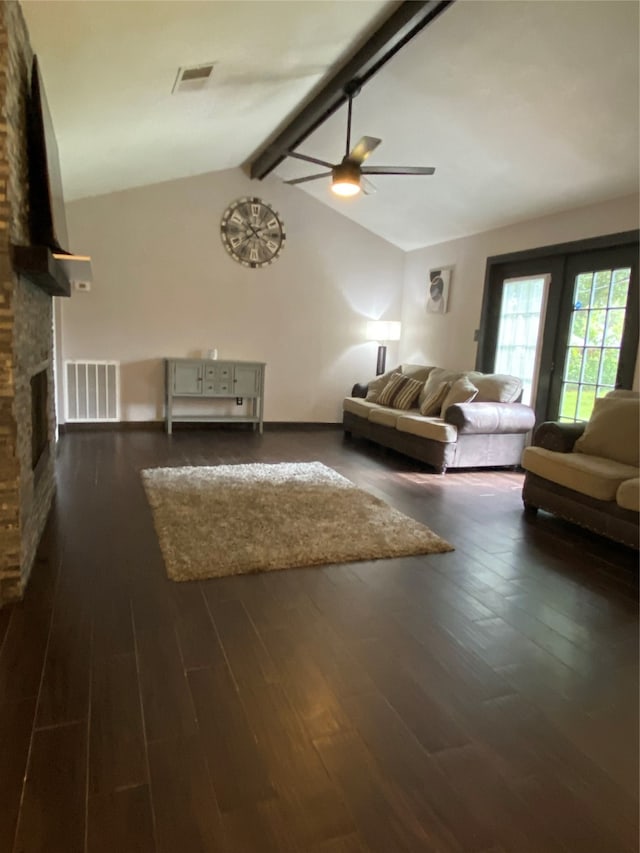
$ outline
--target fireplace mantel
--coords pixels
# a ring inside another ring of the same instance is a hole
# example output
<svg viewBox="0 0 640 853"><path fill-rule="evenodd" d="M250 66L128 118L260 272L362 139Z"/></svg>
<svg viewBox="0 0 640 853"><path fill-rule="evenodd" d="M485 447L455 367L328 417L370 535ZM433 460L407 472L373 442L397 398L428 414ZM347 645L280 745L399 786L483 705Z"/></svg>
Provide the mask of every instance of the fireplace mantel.
<svg viewBox="0 0 640 853"><path fill-rule="evenodd" d="M21 275L52 296L70 296L71 290L70 281L62 264L47 246L19 246L13 245L12 250L14 269Z"/></svg>

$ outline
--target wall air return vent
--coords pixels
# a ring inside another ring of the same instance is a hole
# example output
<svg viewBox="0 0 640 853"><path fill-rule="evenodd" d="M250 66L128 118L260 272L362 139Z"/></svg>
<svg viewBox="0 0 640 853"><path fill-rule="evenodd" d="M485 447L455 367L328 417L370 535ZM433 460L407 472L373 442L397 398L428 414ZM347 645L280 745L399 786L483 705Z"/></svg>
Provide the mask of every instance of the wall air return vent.
<svg viewBox="0 0 640 853"><path fill-rule="evenodd" d="M112 361L65 361L65 416L67 422L110 422L119 420L119 373L120 363Z"/></svg>
<svg viewBox="0 0 640 853"><path fill-rule="evenodd" d="M179 68L177 74L172 90L172 94L176 94L182 92L203 90L206 87L212 75L214 63L207 63L202 65Z"/></svg>

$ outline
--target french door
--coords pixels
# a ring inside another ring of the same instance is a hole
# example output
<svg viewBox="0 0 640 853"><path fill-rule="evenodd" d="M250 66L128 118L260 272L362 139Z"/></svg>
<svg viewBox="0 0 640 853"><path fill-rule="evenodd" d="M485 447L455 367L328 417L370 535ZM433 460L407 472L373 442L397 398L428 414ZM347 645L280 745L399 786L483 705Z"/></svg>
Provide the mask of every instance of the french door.
<svg viewBox="0 0 640 853"><path fill-rule="evenodd" d="M547 254L542 250L489 260L476 366L481 370L516 374L523 379L523 401L534 407L537 421L548 420L583 421L589 418L596 399L617 387L628 388L632 386L638 347L638 241L604 248L585 249L571 244L549 248L564 250Z"/></svg>
<svg viewBox="0 0 640 853"><path fill-rule="evenodd" d="M638 248L625 247L579 254L568 258L566 269L549 402L549 408L555 418L567 421L585 421L589 419L596 399L619 387L632 387L638 343Z"/></svg>

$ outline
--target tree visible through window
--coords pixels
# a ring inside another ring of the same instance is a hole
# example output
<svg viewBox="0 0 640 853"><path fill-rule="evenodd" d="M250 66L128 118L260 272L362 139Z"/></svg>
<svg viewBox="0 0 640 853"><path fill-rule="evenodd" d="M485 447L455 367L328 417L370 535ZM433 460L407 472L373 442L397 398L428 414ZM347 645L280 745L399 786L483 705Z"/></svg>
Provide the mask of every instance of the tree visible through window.
<svg viewBox="0 0 640 853"><path fill-rule="evenodd" d="M631 271L629 267L581 273L575 279L573 306L562 387L559 418L565 421L587 421L591 415L596 398L604 395L615 388L623 334L629 284Z"/></svg>

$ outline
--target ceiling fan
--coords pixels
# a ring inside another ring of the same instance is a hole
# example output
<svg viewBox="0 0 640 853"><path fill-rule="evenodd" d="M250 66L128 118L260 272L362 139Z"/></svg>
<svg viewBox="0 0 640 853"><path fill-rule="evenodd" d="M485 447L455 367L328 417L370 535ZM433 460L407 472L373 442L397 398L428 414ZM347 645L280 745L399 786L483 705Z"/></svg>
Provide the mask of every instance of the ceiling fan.
<svg viewBox="0 0 640 853"><path fill-rule="evenodd" d="M364 162L383 140L364 135L351 150L351 135L352 101L361 89L356 85L352 85L344 89L348 99L348 107L346 145L346 152L341 162L336 164L289 150L286 156L325 167L331 170L285 181L286 184L295 185L331 176L332 180L331 188L334 193L341 196L353 196L362 191L367 194L375 189L366 179L368 175L434 175L435 167L403 166L362 166Z"/></svg>

